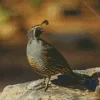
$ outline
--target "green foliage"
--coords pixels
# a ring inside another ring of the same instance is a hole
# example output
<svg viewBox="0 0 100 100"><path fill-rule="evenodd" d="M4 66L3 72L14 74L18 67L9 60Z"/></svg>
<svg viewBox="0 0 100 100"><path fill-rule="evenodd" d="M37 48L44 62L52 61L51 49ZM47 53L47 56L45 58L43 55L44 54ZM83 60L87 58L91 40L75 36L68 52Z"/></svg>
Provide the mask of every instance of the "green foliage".
<svg viewBox="0 0 100 100"><path fill-rule="evenodd" d="M39 5L41 1L42 0L32 0L32 4L37 5Z"/></svg>
<svg viewBox="0 0 100 100"><path fill-rule="evenodd" d="M10 15L10 11L4 8L3 9L0 5L0 24L4 24L9 17Z"/></svg>

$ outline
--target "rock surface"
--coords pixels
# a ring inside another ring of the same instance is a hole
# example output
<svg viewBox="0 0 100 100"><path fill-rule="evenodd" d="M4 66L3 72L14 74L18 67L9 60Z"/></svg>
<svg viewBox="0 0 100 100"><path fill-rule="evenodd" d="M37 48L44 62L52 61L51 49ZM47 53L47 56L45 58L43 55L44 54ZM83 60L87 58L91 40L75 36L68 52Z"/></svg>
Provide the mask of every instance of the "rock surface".
<svg viewBox="0 0 100 100"><path fill-rule="evenodd" d="M84 77L84 80L82 84L78 84L74 82L73 81L70 76L66 75L59 75L61 74L52 77L51 81L51 85L45 93L44 88L41 88L41 85L36 85L43 81L43 79L38 79L40 80L24 83L14 85L10 85L4 88L3 92L0 95L0 100L100 100L100 97L97 95L100 95L100 90L97 90L96 86L100 87L98 78L100 74L100 69L99 67L97 68L92 68L85 70L74 70L75 74L76 72L78 76L79 75L81 74L81 77ZM96 78L93 77L96 76Z"/></svg>

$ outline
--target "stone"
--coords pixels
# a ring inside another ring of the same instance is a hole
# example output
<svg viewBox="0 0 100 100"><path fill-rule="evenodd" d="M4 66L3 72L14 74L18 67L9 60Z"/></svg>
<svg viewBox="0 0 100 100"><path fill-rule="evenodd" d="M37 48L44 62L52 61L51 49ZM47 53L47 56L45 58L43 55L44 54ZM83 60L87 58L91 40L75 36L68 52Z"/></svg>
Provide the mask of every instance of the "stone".
<svg viewBox="0 0 100 100"><path fill-rule="evenodd" d="M42 79L41 79L34 81L18 84L6 86L0 94L0 100L100 100L100 98L97 94L99 93L100 96L100 86L97 79L99 78L97 78L95 79L92 75L97 72L100 72L100 68L99 67L97 68L92 68L84 70L72 70L77 74L77 78L78 76L81 80L82 78L84 79L82 84L75 82L74 83L72 78L71 80L71 77L67 75L63 75L59 74L52 77L51 81L51 85L45 93L44 88L41 88L41 85L37 86L44 80Z"/></svg>
<svg viewBox="0 0 100 100"><path fill-rule="evenodd" d="M97 97L100 98L100 83L96 88L95 90L96 94Z"/></svg>

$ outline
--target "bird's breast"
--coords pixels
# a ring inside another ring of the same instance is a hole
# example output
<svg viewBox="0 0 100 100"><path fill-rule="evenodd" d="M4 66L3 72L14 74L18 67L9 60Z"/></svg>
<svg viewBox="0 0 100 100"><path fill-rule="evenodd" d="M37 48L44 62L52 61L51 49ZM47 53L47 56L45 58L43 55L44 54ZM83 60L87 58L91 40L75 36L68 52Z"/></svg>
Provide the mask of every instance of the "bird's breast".
<svg viewBox="0 0 100 100"><path fill-rule="evenodd" d="M27 56L29 63L33 69L37 72L41 71L39 70L41 69L37 66L37 62L30 56Z"/></svg>
<svg viewBox="0 0 100 100"><path fill-rule="evenodd" d="M31 44L30 41L28 42L27 49L27 55L29 55L33 57L37 57L36 58L40 57L43 49L43 47L40 40L39 42L38 42L34 40L32 40Z"/></svg>

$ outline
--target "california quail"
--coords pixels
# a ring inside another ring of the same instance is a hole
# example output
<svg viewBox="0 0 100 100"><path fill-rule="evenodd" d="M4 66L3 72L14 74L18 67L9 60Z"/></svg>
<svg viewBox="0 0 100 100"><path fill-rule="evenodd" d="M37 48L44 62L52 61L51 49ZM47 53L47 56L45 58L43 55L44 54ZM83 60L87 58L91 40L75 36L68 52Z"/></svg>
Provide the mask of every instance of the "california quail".
<svg viewBox="0 0 100 100"><path fill-rule="evenodd" d="M30 64L34 71L35 71L39 74L45 77L45 79L48 78L48 82L46 84L45 90L47 89L49 81L52 75L58 74L59 73L66 74L70 73L69 74L75 77L75 75L69 65L65 59L57 49L55 48L50 44L43 40L40 36L43 32L43 30L42 25L44 24L48 25L49 22L46 20L44 20L41 24L34 26L28 31L28 39L27 50L27 54L28 60Z"/></svg>

